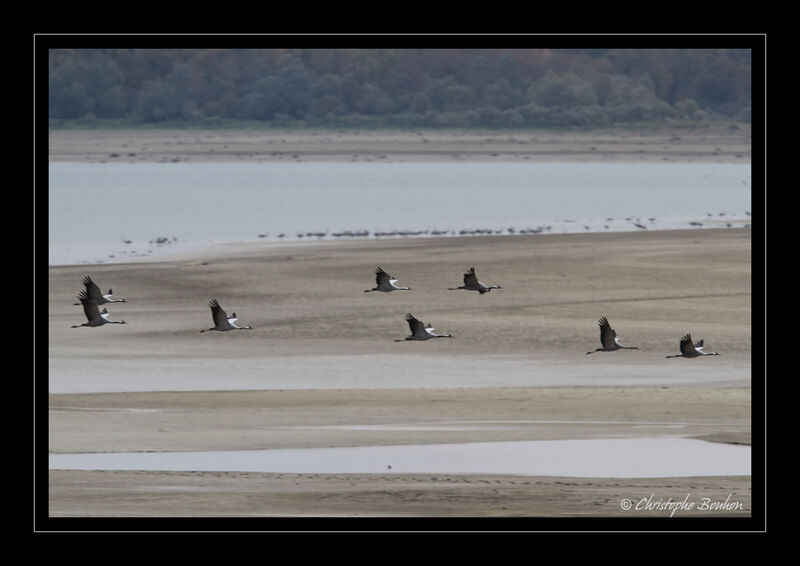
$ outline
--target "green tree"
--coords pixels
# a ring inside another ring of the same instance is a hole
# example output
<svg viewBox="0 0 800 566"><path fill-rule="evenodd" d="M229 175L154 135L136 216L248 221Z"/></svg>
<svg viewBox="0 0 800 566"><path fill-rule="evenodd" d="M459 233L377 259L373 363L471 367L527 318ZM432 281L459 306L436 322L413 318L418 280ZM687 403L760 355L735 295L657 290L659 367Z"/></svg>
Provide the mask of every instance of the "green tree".
<svg viewBox="0 0 800 566"><path fill-rule="evenodd" d="M400 124L516 127L520 125L539 127L604 124L637 119L658 120L669 116L748 119L751 113L751 52L745 49L439 49L53 49L48 52L49 77L48 88L50 118L68 120L92 118L128 118L146 123L173 120L205 120L209 118L236 118L286 124Z"/></svg>
<svg viewBox="0 0 800 566"><path fill-rule="evenodd" d="M423 114L431 109L431 101L429 97L426 93L422 92L417 92L411 99L410 106L410 110L415 113Z"/></svg>
<svg viewBox="0 0 800 566"><path fill-rule="evenodd" d="M380 115L390 113L394 106L392 99L379 87L373 84L367 84L364 87L360 98L356 105L356 110L362 113L372 115Z"/></svg>
<svg viewBox="0 0 800 566"><path fill-rule="evenodd" d="M485 87L483 93L483 103L500 110L506 110L518 107L522 105L526 102L525 97L519 89L513 86L509 80L505 78L500 78L495 82Z"/></svg>
<svg viewBox="0 0 800 566"><path fill-rule="evenodd" d="M306 69L301 58L292 54L287 54L278 60L278 81L279 89L276 95L280 100L286 114L295 118L302 118L306 116L312 100L312 76Z"/></svg>
<svg viewBox="0 0 800 566"><path fill-rule="evenodd" d="M442 104L445 111L459 111L466 110L472 107L474 103L474 95L473 90L469 86L457 84L450 84L445 87L442 92Z"/></svg>
<svg viewBox="0 0 800 566"><path fill-rule="evenodd" d="M108 57L101 51L89 51L81 55L71 56L54 67L51 61L49 77L50 116L64 118L80 118L90 114L102 118L112 118L121 117L125 111L125 100L122 85L122 73L117 63Z"/></svg>
<svg viewBox="0 0 800 566"><path fill-rule="evenodd" d="M239 117L258 120L268 120L274 118L276 114L287 113L288 105L284 97L285 86L282 80L276 76L267 76L257 80L248 93L243 96Z"/></svg>
<svg viewBox="0 0 800 566"><path fill-rule="evenodd" d="M73 119L80 118L92 111L91 100L88 95L87 85L81 80L79 66L74 59L68 59L55 66L51 63L48 86L49 94L49 108L50 116L54 118Z"/></svg>
<svg viewBox="0 0 800 566"><path fill-rule="evenodd" d="M598 100L594 87L591 83L572 73L561 76L549 71L541 80L535 82L530 86L528 94L531 99L541 106L551 106L564 108L573 106L597 104Z"/></svg>
<svg viewBox="0 0 800 566"><path fill-rule="evenodd" d="M158 122L187 119L191 116L191 106L183 95L183 89L168 81L145 81L139 93L136 108L136 114L139 119L146 122Z"/></svg>

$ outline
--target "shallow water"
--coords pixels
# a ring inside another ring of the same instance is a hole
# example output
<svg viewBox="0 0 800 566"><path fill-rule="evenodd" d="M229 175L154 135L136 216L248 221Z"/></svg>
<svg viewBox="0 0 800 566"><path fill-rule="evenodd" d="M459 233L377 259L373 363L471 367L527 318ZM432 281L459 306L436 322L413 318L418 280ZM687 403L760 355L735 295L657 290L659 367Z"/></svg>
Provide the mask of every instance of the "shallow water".
<svg viewBox="0 0 800 566"><path fill-rule="evenodd" d="M751 475L750 448L683 438L634 438L618 439L528 441L332 448L194 452L103 453L91 454L49 454L49 469L102 470L224 471L288 473L351 473L502 474L575 477L671 477Z"/></svg>
<svg viewBox="0 0 800 566"><path fill-rule="evenodd" d="M507 234L530 230L551 233L688 228L693 221L708 227L740 226L749 223L751 165L700 163L643 164L599 163L111 163L101 164L51 163L49 167L49 264L125 261L191 245L233 241L286 241L346 238L346 233L438 233L449 236L482 229Z"/></svg>
<svg viewBox="0 0 800 566"><path fill-rule="evenodd" d="M48 377L49 393L158 391L166 388L173 391L246 390L358 389L500 387L681 385L696 383L750 385L751 367L749 357L717 356L692 360L666 360L663 354L614 359L591 360L582 351L565 360L538 360L525 356L479 356L414 354L334 355L249 357L237 359L235 373L230 373L230 359L180 357L176 359L152 358L130 358L123 364L86 364L84 359L59 357L57 362L50 358Z"/></svg>

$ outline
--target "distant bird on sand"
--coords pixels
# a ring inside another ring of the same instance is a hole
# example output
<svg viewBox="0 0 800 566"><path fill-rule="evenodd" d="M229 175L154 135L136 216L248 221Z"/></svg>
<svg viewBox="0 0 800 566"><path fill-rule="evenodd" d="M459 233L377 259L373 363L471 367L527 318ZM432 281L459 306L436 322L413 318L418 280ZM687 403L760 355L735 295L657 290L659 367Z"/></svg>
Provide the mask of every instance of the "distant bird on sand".
<svg viewBox="0 0 800 566"><path fill-rule="evenodd" d="M126 302L125 299L116 299L111 297L112 293L110 288L106 294L102 293L99 287L95 284L91 278L88 275L83 278L83 283L86 289L80 292L79 297L82 300L87 300L96 305L100 305L113 302ZM78 305L82 303L74 303L74 305Z"/></svg>
<svg viewBox="0 0 800 566"><path fill-rule="evenodd" d="M693 358L701 356L718 355L720 354L716 352L707 352L703 351L703 345L704 341L702 339L693 344L692 339L690 334L687 334L681 338L679 346L682 354L674 355L669 355L665 358L676 358L678 357Z"/></svg>
<svg viewBox="0 0 800 566"><path fill-rule="evenodd" d="M620 349L638 349L638 347L625 346L620 343L615 331L611 326L607 318L604 315L598 322L600 329L600 334L602 347L585 353L590 354L600 351L612 351Z"/></svg>
<svg viewBox="0 0 800 566"><path fill-rule="evenodd" d="M209 305L212 312L212 316L215 326L206 330L202 330L199 332L214 331L225 331L239 329L252 329L252 326L237 326L235 323L237 316L235 311L229 318L227 314L221 307L216 299L212 299Z"/></svg>
<svg viewBox="0 0 800 566"><path fill-rule="evenodd" d="M453 337L451 334L437 334L432 331L436 330L429 324L425 324L409 313L405 317L409 325L412 334L404 339L396 339L395 342L401 342L407 340L427 340L433 338Z"/></svg>
<svg viewBox="0 0 800 566"><path fill-rule="evenodd" d="M474 267L471 267L463 276L464 285L454 288L448 288L448 290L458 290L458 289L478 291L481 295L489 292L493 289L502 289L501 285L486 285L478 280Z"/></svg>
<svg viewBox="0 0 800 566"><path fill-rule="evenodd" d="M383 292L389 292L399 290L413 290L409 287L400 287L396 285L397 279L392 276L379 267L377 267L375 272L376 274L376 287L369 289L363 291L366 292L378 291Z"/></svg>
<svg viewBox="0 0 800 566"><path fill-rule="evenodd" d="M126 321L113 321L108 318L109 316L107 309L103 308L102 312L99 310L98 305L86 299L81 299L82 306L88 322L71 326L71 328L86 327L97 327L106 324L126 324Z"/></svg>

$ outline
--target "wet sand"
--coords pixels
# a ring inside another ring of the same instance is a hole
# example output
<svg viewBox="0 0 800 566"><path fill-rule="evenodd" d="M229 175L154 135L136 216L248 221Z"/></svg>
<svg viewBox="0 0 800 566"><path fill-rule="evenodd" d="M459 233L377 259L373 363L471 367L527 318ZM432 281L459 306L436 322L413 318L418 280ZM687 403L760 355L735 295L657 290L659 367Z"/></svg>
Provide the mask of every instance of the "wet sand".
<svg viewBox="0 0 800 566"><path fill-rule="evenodd" d="M716 230L488 237L222 246L169 260L88 266L62 266L49 268L49 451L56 452L223 450L646 436L687 436L748 445L751 440L751 230ZM296 474L185 472L49 471L50 517L584 517L669 517L669 509L623 510L622 500L693 500L698 505L675 516L751 515L751 477L637 479L459 475L397 474L387 469L385 474ZM108 305L112 320L125 319L127 325L70 329L84 318L74 301L85 273L128 303ZM212 324L207 302L215 297L253 331L199 333ZM455 338L418 343L393 341L408 335L404 313L411 312ZM585 355L600 345L596 319L607 314L622 341L641 349ZM678 339L688 332L722 355L699 359L665 359L678 351ZM505 287L485 295L445 289L461 284L463 270L474 265L482 279ZM380 264L413 292L362 293L374 285L373 270ZM742 509L709 511L698 508L701 499L741 501ZM463 427L436 427L443 423L462 423Z"/></svg>

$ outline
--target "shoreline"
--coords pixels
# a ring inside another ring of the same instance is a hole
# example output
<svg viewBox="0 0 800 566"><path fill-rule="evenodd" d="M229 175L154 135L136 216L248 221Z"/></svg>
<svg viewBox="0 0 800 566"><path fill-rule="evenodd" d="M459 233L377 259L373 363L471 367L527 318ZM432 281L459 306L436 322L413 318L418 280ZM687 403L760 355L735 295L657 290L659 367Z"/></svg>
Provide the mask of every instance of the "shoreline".
<svg viewBox="0 0 800 566"><path fill-rule="evenodd" d="M486 161L650 162L655 161L749 163L751 158L751 126L747 124L712 123L705 127L683 128L665 126L642 129L550 130L431 130L427 129L383 130L324 129L304 130L275 128L253 129L173 129L49 130L48 161L67 161L97 163L116 162L192 162L353 161L419 162Z"/></svg>
<svg viewBox="0 0 800 566"><path fill-rule="evenodd" d="M447 234L431 235L429 230L425 233L354 236L338 236L330 234L319 236L277 238L257 236L245 239L197 241L170 241L164 244L146 246L147 252L128 251L115 242L84 244L82 249L91 248L95 250L91 259L77 259L72 251L73 244L63 244L56 246L55 259L49 258L48 267L58 267L133 263L153 261L170 261L193 257L198 258L207 255L217 255L221 249L242 248L308 246L341 243L365 243L385 241L409 242L456 238L503 238L543 237L559 235L632 233L646 230L651 233L679 231L751 229L752 223L750 216L736 218L732 215L724 219L700 219L669 223L667 227L648 226L632 224L625 227L602 229L575 222L572 230L554 231L546 229L522 230L512 234L505 231L493 234L475 233L458 233L454 230L446 230ZM49 248L54 249L52 242Z"/></svg>
<svg viewBox="0 0 800 566"><path fill-rule="evenodd" d="M48 138L48 162L105 163L147 163L362 162L522 162L697 163L722 163L749 164L751 157L751 127L746 124L710 123L705 127L690 128L664 127L635 129L565 130L379 130L207 129L174 129L50 130ZM554 233L624 231L684 228L737 228L750 223L750 217L740 216L750 211L743 210L718 218L657 219L655 224L646 219L615 220L583 219L570 225L568 220L550 219L542 225L514 227L518 235L546 235L551 226ZM55 243L52 265L88 265L145 259L149 256L172 256L171 245L159 245L141 238L131 243L121 241L98 244L96 254L70 249L72 244ZM302 236L287 232L263 234L256 230L246 240L260 238L281 244L313 239L350 241L362 239L345 233L317 236L322 227ZM443 226L427 228L441 237L482 234L482 226ZM367 239L417 238L416 231L411 235L399 233L392 227L383 227L393 232L377 237L372 233ZM332 230L346 232L347 226ZM188 244L204 246L203 241ZM364 227L349 227L357 232Z"/></svg>

